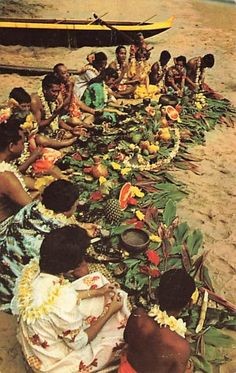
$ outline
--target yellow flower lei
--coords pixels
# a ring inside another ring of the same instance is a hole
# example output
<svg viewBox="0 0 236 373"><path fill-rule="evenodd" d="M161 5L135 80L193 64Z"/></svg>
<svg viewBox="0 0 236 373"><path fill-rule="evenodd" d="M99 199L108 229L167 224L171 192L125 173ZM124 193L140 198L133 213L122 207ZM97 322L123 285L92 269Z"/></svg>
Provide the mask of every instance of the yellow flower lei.
<svg viewBox="0 0 236 373"><path fill-rule="evenodd" d="M69 281L62 278L58 278L58 281L55 282L48 293L48 298L39 306L34 306L33 303L32 294L33 290L32 285L33 280L39 275L39 263L37 258L31 260L29 264L25 266L23 270L20 278L17 285L16 296L19 313L23 320L28 324L32 324L38 319L45 315L49 314L53 306L57 300L62 290L63 286L67 285Z"/></svg>
<svg viewBox="0 0 236 373"><path fill-rule="evenodd" d="M154 317L154 320L161 326L159 327L165 326L163 327L169 326L170 330L175 332L182 337L185 338L185 334L187 330L186 325L186 323L181 318L177 319L173 316L167 316L169 315L165 311L161 311L159 306L155 305L151 308L151 309L148 314L149 316Z"/></svg>
<svg viewBox="0 0 236 373"><path fill-rule="evenodd" d="M45 119L46 119L52 116L53 111L55 110L57 106L56 102L50 102L46 101L42 88L39 88L38 92L37 93L41 101L45 114ZM50 123L49 127L53 133L59 129L58 116Z"/></svg>
<svg viewBox="0 0 236 373"><path fill-rule="evenodd" d="M65 216L63 213L57 213L52 210L48 209L47 209L40 201L36 207L37 209L42 215L54 220L58 220L66 225L77 224L78 226L78 223L74 215L70 217Z"/></svg>

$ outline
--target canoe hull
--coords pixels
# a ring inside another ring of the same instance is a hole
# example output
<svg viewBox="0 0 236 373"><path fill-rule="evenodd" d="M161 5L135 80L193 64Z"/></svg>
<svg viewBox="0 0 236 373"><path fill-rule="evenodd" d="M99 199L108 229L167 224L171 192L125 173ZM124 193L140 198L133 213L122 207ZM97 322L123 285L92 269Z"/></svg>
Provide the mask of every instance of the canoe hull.
<svg viewBox="0 0 236 373"><path fill-rule="evenodd" d="M130 44L132 40L139 31L143 32L145 38L148 38L168 30L172 24L172 17L170 19L164 22L140 25L113 25L114 29L99 25L83 25L55 23L55 24L40 23L9 22L4 22L0 18L0 44L7 45L18 45L46 47L66 47L75 48L83 46L109 46L123 44Z"/></svg>

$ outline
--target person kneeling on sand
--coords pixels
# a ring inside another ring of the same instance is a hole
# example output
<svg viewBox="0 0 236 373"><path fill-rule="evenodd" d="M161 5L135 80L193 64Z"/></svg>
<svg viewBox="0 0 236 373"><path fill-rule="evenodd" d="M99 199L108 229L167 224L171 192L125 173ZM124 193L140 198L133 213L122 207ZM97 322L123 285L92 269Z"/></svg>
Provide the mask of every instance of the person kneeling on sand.
<svg viewBox="0 0 236 373"><path fill-rule="evenodd" d="M142 308L138 308L134 310L129 318L126 326L124 335L126 343L128 344L127 353L123 355L118 372L121 373L160 373L188 373L193 372L190 357L190 346L188 342L185 338L186 326L182 319L176 319L181 310L189 304L192 296L196 289L194 281L185 270L179 269L171 269L161 276L158 294L159 306L155 305L148 313Z"/></svg>
<svg viewBox="0 0 236 373"><path fill-rule="evenodd" d="M110 283L100 272L88 273L88 267L85 258L86 250L89 245L89 240L85 231L77 226L69 226L51 231L45 238L40 249L40 259L31 261L23 270L18 280L12 303L12 312L18 316L19 323L18 330L18 338L26 360L34 372L62 373L69 372L99 372L118 356L123 346L123 332L129 313L127 306L127 294L118 288L115 284ZM78 279L70 284L65 278L71 273Z"/></svg>
<svg viewBox="0 0 236 373"><path fill-rule="evenodd" d="M174 59L174 65L168 68L165 78L165 85L167 88L167 92L173 94L173 93L180 97L183 97L185 89L186 71L186 57L181 55L175 58Z"/></svg>
<svg viewBox="0 0 236 373"><path fill-rule="evenodd" d="M204 90L204 81L205 77L204 75L206 68L212 68L214 65L215 59L214 61L214 56L211 54L207 54L202 57L195 57L190 59L187 63L187 69L186 84L189 88L189 89L193 91Z"/></svg>

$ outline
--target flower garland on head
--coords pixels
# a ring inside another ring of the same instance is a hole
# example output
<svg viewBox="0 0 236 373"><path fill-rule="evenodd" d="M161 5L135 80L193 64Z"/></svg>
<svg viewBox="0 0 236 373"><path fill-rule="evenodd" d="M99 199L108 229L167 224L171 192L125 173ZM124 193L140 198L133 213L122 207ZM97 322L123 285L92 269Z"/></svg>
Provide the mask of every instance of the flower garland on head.
<svg viewBox="0 0 236 373"><path fill-rule="evenodd" d="M17 306L19 313L23 320L29 324L33 323L38 319L45 315L48 315L56 302L58 298L61 293L62 288L70 282L63 278L59 278L54 281L47 294L47 299L38 306L34 305L33 294L33 289L32 284L36 277L40 274L38 258L37 260L36 258L31 260L29 264L25 266L19 279L16 286L16 298ZM13 307L14 309L14 302Z"/></svg>
<svg viewBox="0 0 236 373"><path fill-rule="evenodd" d="M5 172L9 172L13 173L20 183L25 191L29 194L23 178L16 166L7 162L3 161L1 161L0 164L0 173Z"/></svg>
<svg viewBox="0 0 236 373"><path fill-rule="evenodd" d="M156 305L154 305L151 309L148 314L149 316L154 318L154 319L160 326L161 327L166 327L168 326L171 331L175 332L182 337L185 338L186 330L187 332L186 324L183 320L182 318L177 319L173 316L168 316L167 312L165 311L161 311L160 307Z"/></svg>
<svg viewBox="0 0 236 373"><path fill-rule="evenodd" d="M57 103L53 101L51 102L46 101L42 88L39 88L38 92L37 93L41 101L45 114L45 119L47 119L51 117L53 113L57 106ZM53 133L59 129L58 116L50 123L49 127Z"/></svg>

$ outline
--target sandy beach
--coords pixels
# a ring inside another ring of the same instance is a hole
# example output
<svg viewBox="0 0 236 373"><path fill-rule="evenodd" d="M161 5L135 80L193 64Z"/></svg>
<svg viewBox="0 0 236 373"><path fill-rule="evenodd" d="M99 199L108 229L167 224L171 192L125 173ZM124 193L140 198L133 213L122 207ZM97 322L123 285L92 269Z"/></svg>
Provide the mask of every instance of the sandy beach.
<svg viewBox="0 0 236 373"><path fill-rule="evenodd" d="M211 53L215 54L216 63L213 69L207 71L206 81L210 86L230 100L236 106L236 46L235 42L236 28L236 5L212 1L190 0L183 1L149 0L113 1L113 6L109 0L100 1L90 0L83 1L69 0L64 4L57 5L52 0L45 0L40 3L32 0L28 1L0 1L0 14L12 16L26 16L60 18L90 18L94 12L98 14L108 13L105 19L129 20L142 21L156 14L152 21L163 21L173 15L175 16L174 25L172 29L148 40L154 47L150 62L156 62L162 49L168 49L172 56L186 55L187 59L196 56ZM236 127L217 126L215 130L207 134L204 146L194 146L191 151L202 159L198 164L200 171L200 176L190 171L175 170L173 175L187 185L189 194L178 206L178 214L182 221L187 221L191 228L199 228L204 234L204 249L207 253L206 260L216 292L236 304L236 235L235 231L236 223L236 188L235 184L236 176ZM62 61L70 68L74 69L80 67L85 63L86 55L95 48L85 47L79 49L55 48L43 48L16 46L0 46L0 63L30 66L51 67ZM25 371L15 333L15 321L12 316L2 313L0 317L0 373L21 373ZM1 86L0 95L0 102L6 100L11 89L17 86L21 86L31 93L36 91L41 81L41 77L25 77L14 74L1 74L0 79ZM215 372L228 373L236 373L236 352L230 351L231 361L219 368ZM113 58L115 47L98 49L107 53L109 61Z"/></svg>

